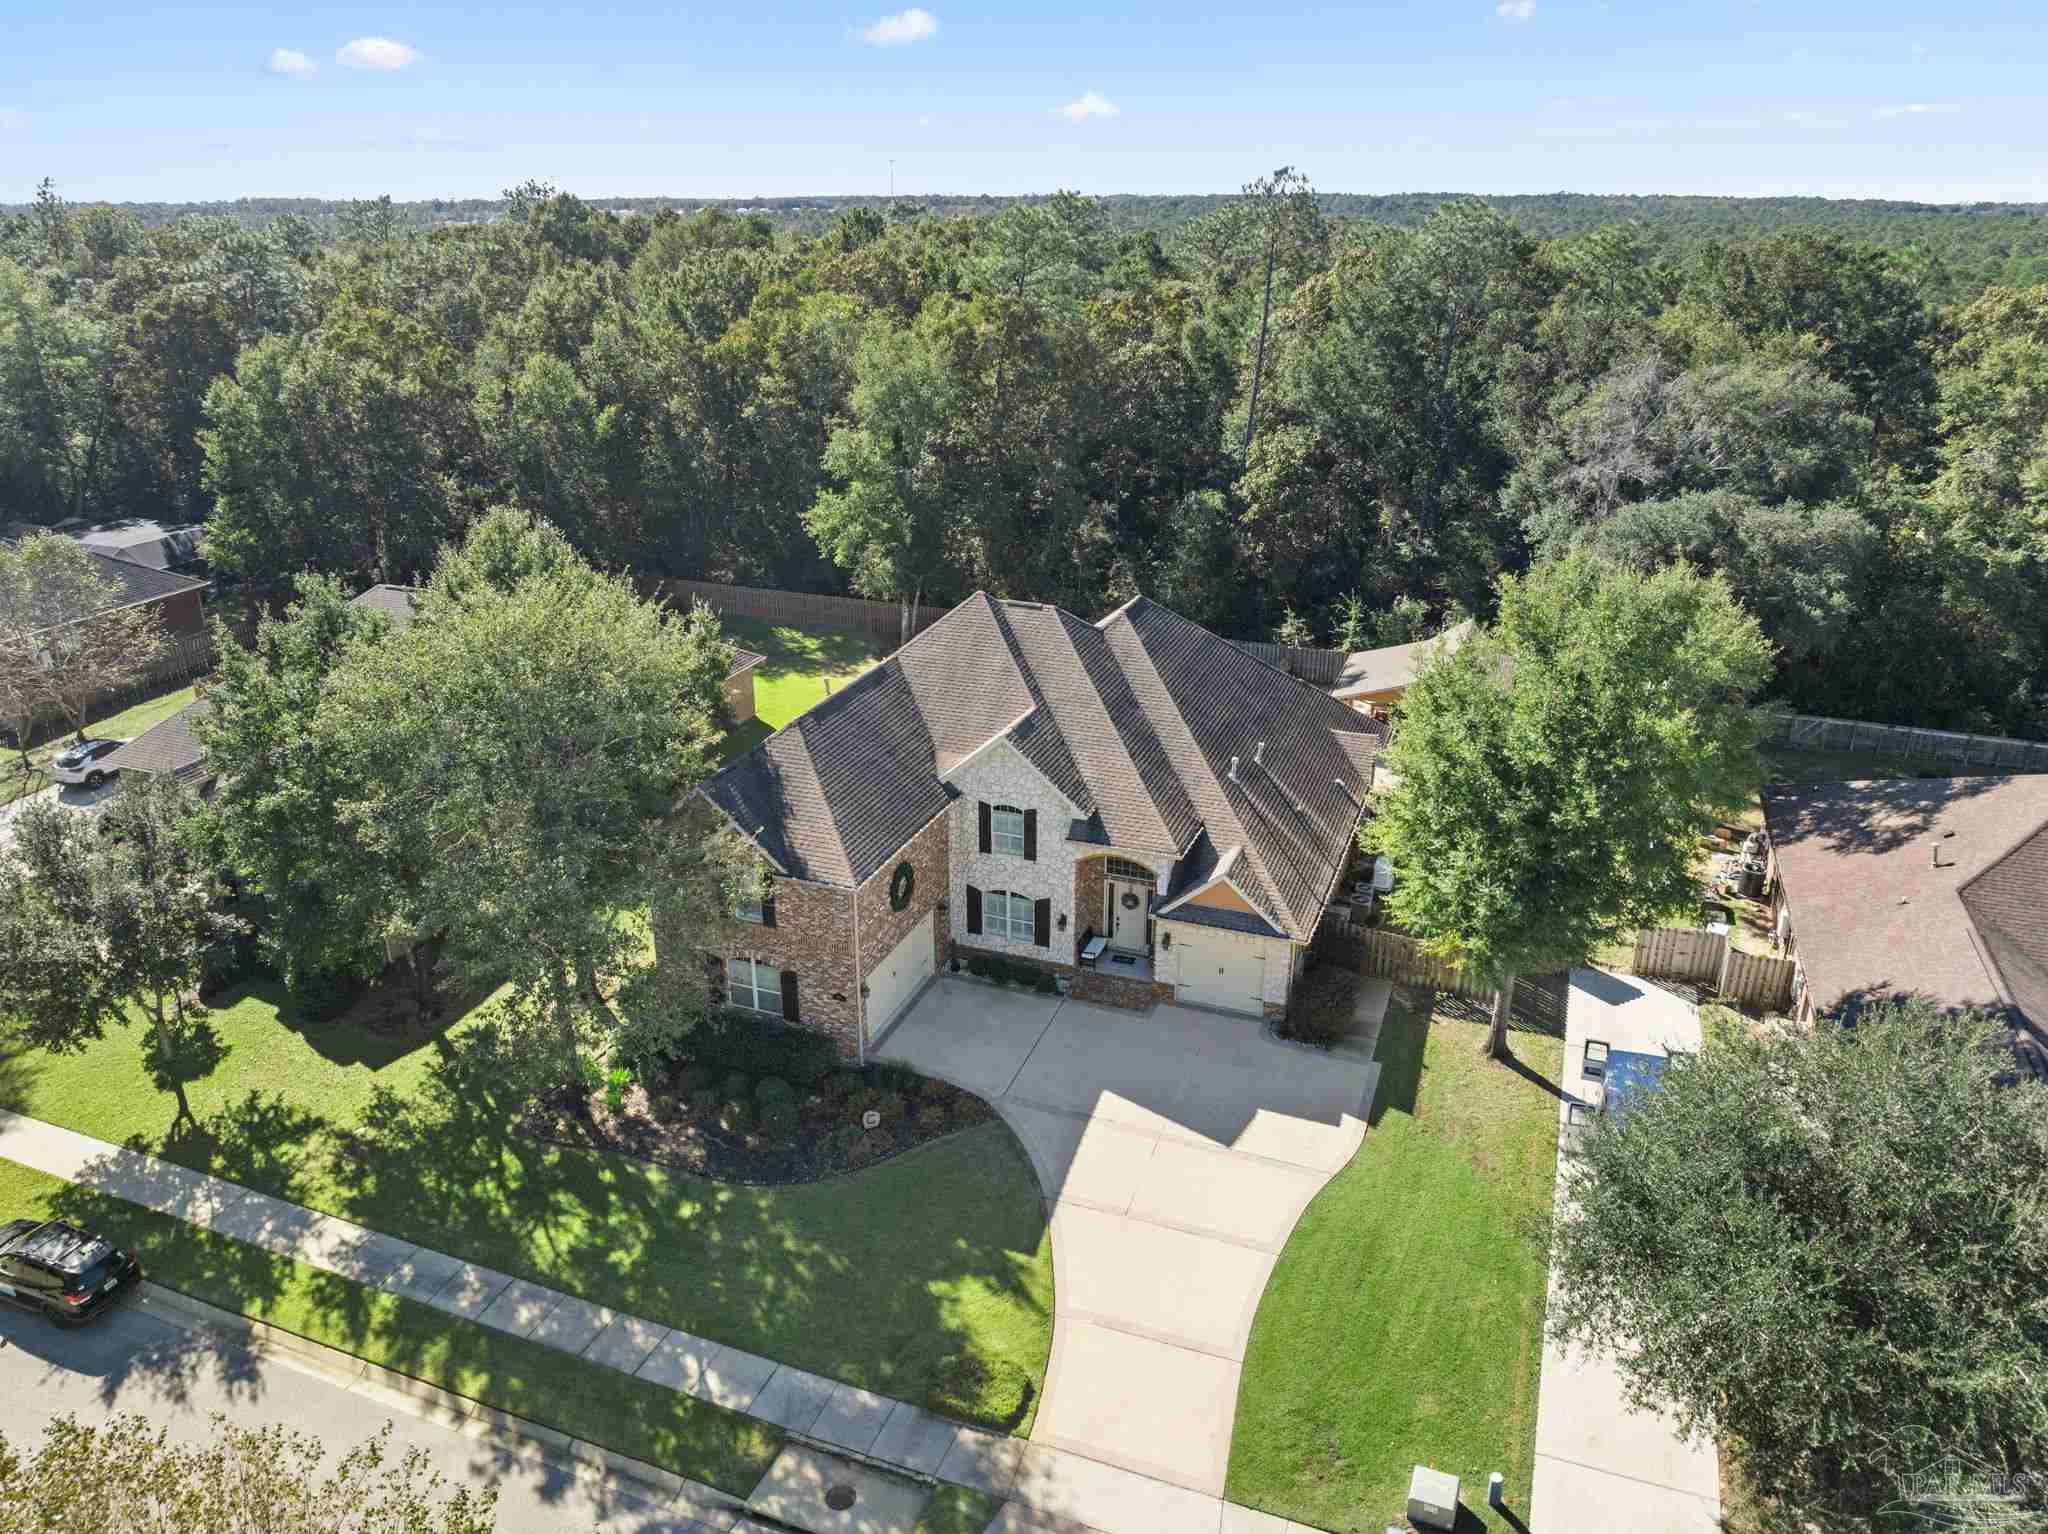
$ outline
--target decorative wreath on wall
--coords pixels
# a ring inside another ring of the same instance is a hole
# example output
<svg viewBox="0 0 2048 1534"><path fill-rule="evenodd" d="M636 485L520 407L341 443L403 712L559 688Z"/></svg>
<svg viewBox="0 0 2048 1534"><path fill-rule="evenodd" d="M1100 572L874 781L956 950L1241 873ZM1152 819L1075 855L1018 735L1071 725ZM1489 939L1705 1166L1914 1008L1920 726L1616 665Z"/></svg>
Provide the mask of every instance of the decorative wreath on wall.
<svg viewBox="0 0 2048 1534"><path fill-rule="evenodd" d="M1121 904L1125 910L1136 910L1140 903L1138 895L1131 891L1125 891L1121 897Z"/></svg>
<svg viewBox="0 0 2048 1534"><path fill-rule="evenodd" d="M913 866L906 861L899 864L893 873L890 888L890 904L892 910L899 912L907 907L914 888L915 878Z"/></svg>

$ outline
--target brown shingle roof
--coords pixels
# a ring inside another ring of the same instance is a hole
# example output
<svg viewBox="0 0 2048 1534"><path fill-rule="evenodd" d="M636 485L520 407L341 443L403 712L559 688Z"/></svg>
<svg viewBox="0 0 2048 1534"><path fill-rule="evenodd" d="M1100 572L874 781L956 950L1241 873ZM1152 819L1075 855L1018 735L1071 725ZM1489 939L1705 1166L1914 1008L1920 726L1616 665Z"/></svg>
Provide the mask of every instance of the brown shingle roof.
<svg viewBox="0 0 2048 1534"><path fill-rule="evenodd" d="M1331 692L1340 698L1404 689L1412 683L1422 663L1436 653L1452 654L1476 631L1474 622L1467 620L1430 639L1399 645L1350 653Z"/></svg>
<svg viewBox="0 0 2048 1534"><path fill-rule="evenodd" d="M1239 885L1279 931L1307 940L1346 854L1370 775L1376 727L1322 692L1256 660L1226 641L1141 597L1093 626L1051 605L997 601L978 592L890 658L712 777L703 790L790 875L845 886L865 879L947 804L943 773L992 740L1006 737L1076 806L1076 822L1105 844L1172 855L1187 851L1203 831L1218 848L1240 848ZM1227 780L1232 755L1241 758L1237 782Z"/></svg>
<svg viewBox="0 0 2048 1534"><path fill-rule="evenodd" d="M1864 996L1893 992L1919 993L1946 1007L2008 1008L2023 1025L2048 1026L2048 776L1986 776L1773 786L1765 790L1764 807L1790 916L1794 945L1816 1006L1824 1011Z"/></svg>
<svg viewBox="0 0 2048 1534"><path fill-rule="evenodd" d="M172 775L181 778L193 777L204 769L205 751L193 730L193 722L208 705L203 698L187 705L120 746L106 757L103 765L110 770Z"/></svg>
<svg viewBox="0 0 2048 1534"><path fill-rule="evenodd" d="M384 612L393 620L394 625L402 627L410 623L414 617L419 588L382 584L368 588L351 599L352 605Z"/></svg>

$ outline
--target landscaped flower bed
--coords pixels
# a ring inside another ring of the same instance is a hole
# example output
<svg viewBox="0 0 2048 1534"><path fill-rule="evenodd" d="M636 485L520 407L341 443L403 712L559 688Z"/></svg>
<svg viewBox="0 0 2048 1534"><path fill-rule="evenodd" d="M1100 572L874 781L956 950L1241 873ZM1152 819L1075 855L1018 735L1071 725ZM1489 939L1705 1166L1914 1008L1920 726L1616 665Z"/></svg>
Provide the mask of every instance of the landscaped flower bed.
<svg viewBox="0 0 2048 1534"><path fill-rule="evenodd" d="M975 1094L892 1065L837 1069L801 1086L784 1077L688 1062L649 1082L569 1086L547 1095L528 1117L528 1132L558 1143L612 1150L715 1179L737 1183L784 1184L811 1181L871 1165L989 1118L993 1110Z"/></svg>

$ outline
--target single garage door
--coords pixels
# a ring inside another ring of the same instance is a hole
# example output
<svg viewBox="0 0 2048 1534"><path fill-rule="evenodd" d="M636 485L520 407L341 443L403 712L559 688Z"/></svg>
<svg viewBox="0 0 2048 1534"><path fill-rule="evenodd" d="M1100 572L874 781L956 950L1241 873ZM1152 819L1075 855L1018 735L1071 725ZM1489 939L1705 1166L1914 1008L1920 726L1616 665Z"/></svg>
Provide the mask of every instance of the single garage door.
<svg viewBox="0 0 2048 1534"><path fill-rule="evenodd" d="M868 1038L872 1041L890 1024L923 983L934 974L934 951L930 920L928 916L910 931L867 977L868 994L866 1004Z"/></svg>
<svg viewBox="0 0 2048 1534"><path fill-rule="evenodd" d="M1177 998L1186 1002L1236 1012L1263 1014L1265 949L1256 939L1216 929L1197 930L1180 928L1174 937L1177 960Z"/></svg>

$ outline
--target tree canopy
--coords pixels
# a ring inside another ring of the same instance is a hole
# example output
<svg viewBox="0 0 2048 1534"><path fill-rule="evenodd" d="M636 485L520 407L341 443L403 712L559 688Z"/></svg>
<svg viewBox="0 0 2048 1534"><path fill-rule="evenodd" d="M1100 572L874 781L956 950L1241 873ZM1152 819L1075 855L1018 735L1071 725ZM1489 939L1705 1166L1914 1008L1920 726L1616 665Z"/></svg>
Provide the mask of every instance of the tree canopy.
<svg viewBox="0 0 2048 1534"><path fill-rule="evenodd" d="M646 198L602 208L535 182L472 209L474 221L421 228L456 208L254 202L225 214L178 217L67 205L53 193L0 222L0 498L33 523L134 514L201 519L218 580L276 586L307 570L347 581L424 582L442 545L500 504L542 517L603 568L948 606L976 588L1095 615L1144 590L1235 638L1340 639L1434 629L1457 611L1489 616L1497 578L1587 544L1639 561L1656 545L1729 578L1778 652L1771 695L1796 710L2001 734L2048 731L2048 578L2038 504L2048 461L2032 373L2048 241L2026 211L1703 199L1358 197L1320 193L1288 167L1227 198L831 199L680 210Z"/></svg>
<svg viewBox="0 0 2048 1534"><path fill-rule="evenodd" d="M1910 998L1873 998L1850 1019L1766 1030L1729 1015L1701 1054L1671 1059L1658 1086L1602 1120L1579 1146L1570 1204L1554 1231L1552 1329L1563 1339L1611 1352L1633 1399L1732 1446L1746 1479L1785 1509L1789 1526L1839 1528L1836 1519L1896 1510L1903 1480L1953 1461L1985 1474L2041 1476L2048 1463L2048 1217L2048 1096L2038 1084L2012 1084L2008 1030Z"/></svg>
<svg viewBox="0 0 2048 1534"><path fill-rule="evenodd" d="M1755 621L1732 599L1725 581L1675 566L1647 574L1577 554L1502 583L1498 623L1426 663L1403 699L1402 721L1384 758L1396 785L1377 798L1360 837L1393 860L1397 880L1389 904L1402 926L1502 988L1490 1049L1501 1052L1513 978L1583 962L1595 945L1680 908L1692 891L1691 863L1700 830L1746 798L1758 730L1748 701L1769 675L1769 652Z"/></svg>

